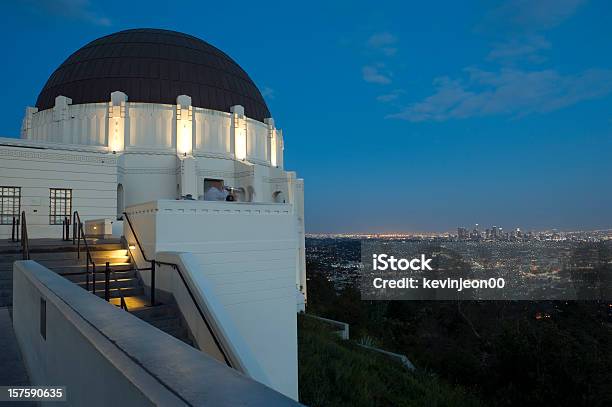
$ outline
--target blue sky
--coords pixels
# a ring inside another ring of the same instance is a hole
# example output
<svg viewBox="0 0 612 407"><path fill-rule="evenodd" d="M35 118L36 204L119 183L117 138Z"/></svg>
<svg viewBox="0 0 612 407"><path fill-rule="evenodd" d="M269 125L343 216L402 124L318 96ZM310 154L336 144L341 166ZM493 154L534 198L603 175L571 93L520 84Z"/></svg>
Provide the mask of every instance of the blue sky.
<svg viewBox="0 0 612 407"><path fill-rule="evenodd" d="M601 0L529 0L442 2L242 2L35 0L3 3L0 41L4 54L0 77L2 86L0 136L17 136L25 105L33 105L48 76L71 52L99 36L126 28L153 27L172 29L197 36L228 52L251 76L265 96L276 122L285 133L285 166L305 179L307 232L444 231L476 223L526 229L558 228L563 230L612 228L612 34L612 2Z"/></svg>

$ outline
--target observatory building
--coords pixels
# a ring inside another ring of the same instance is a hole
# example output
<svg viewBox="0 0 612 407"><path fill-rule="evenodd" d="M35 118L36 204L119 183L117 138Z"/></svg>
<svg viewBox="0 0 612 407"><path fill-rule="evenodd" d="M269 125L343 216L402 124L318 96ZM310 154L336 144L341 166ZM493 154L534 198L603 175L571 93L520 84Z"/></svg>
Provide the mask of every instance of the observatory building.
<svg viewBox="0 0 612 407"><path fill-rule="evenodd" d="M13 326L32 384L41 384L53 375L53 360L70 365L70 357L63 361L60 349L83 340L77 319L86 321L113 343L146 368L149 359L134 350L139 343L121 335L112 322L141 329L141 347L154 346L174 335L166 353L182 353L181 345L240 372L240 376L262 384L297 401L297 312L303 310L306 294L304 249L303 180L283 167L284 140L261 94L249 75L227 54L196 37L172 31L153 29L134 29L115 33L92 41L72 54L52 73L33 106L25 109L20 138L0 138L0 236L6 244L1 249L27 260L15 263L11 286L3 285L2 306L13 306ZM152 317L163 310L177 320L181 334L159 332L165 325ZM70 325L61 332L63 344L53 345L54 326ZM145 371L171 387L162 375L150 368ZM91 337L86 343L97 350L103 347ZM78 341L67 336L72 329L80 332ZM146 318L155 319L147 326L141 325ZM40 356L55 351L53 358Z"/></svg>

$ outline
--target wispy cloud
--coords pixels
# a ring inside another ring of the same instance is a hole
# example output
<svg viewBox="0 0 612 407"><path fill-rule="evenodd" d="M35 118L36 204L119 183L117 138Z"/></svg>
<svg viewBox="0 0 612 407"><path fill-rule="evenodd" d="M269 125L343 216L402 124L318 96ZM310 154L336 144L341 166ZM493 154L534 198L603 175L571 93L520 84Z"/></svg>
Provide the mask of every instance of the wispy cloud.
<svg viewBox="0 0 612 407"><path fill-rule="evenodd" d="M401 89L396 89L386 94L383 94L376 97L376 100L383 103L388 103L397 100L400 96L401 94L405 93L405 91Z"/></svg>
<svg viewBox="0 0 612 407"><path fill-rule="evenodd" d="M99 12L94 8L89 0L19 0L24 4L30 7L33 11L45 13L73 20L78 20L101 26L109 26L112 24L110 19L103 14Z"/></svg>
<svg viewBox="0 0 612 407"><path fill-rule="evenodd" d="M486 58L487 61L497 63L499 67L484 69L472 66L464 69L460 74L439 77L433 80L433 90L430 95L406 106L398 112L386 117L418 122L427 121L440 121L499 115L518 117L531 114L552 112L584 101L603 97L612 94L612 69L589 69L567 75L556 69L534 68L534 64L540 64L546 60L544 52L553 46L544 36L546 31L560 24L574 14L585 0L508 0L488 15L489 34L497 38Z"/></svg>
<svg viewBox="0 0 612 407"><path fill-rule="evenodd" d="M547 59L542 53L552 47L550 43L543 34L548 30L559 25L577 12L580 7L587 0L506 0L489 14L484 23L485 30L498 38L487 58L491 61L495 60L504 64L513 64L521 62L542 63Z"/></svg>
<svg viewBox="0 0 612 407"><path fill-rule="evenodd" d="M487 57L488 60L495 60L504 63L512 63L520 61L526 61L534 63L540 63L544 62L546 58L541 53L541 51L549 49L551 46L550 42L540 35L531 35L523 37L514 37L505 42L501 42L494 45Z"/></svg>
<svg viewBox="0 0 612 407"><path fill-rule="evenodd" d="M386 56L392 56L397 53L397 49L395 45L397 42L397 37L389 32L379 32L381 33L376 33L369 37L366 43L367 47L378 50Z"/></svg>
<svg viewBox="0 0 612 407"><path fill-rule="evenodd" d="M390 57L396 54L397 50L396 46L397 42L397 37L389 32L385 31L372 34L365 42L365 48L369 50L373 50L379 62L368 64L362 67L362 77L365 82L382 85L386 85L392 83L393 72L387 67L385 62L379 61L388 61ZM369 52L370 56L373 54Z"/></svg>
<svg viewBox="0 0 612 407"><path fill-rule="evenodd" d="M604 69L590 69L574 75L563 75L554 70L527 71L514 69L502 69L498 71L485 71L469 67L465 72L465 78L455 79L441 77L434 80L435 92L421 101L412 104L401 111L387 117L407 120L412 122L429 121L439 121L504 114L519 116L535 113L544 113L554 111L587 100L603 97L612 93L612 70Z"/></svg>
<svg viewBox="0 0 612 407"><path fill-rule="evenodd" d="M367 65L362 68L362 77L366 82L384 85L392 82L390 73L384 73L380 72L379 67L371 65Z"/></svg>
<svg viewBox="0 0 612 407"><path fill-rule="evenodd" d="M261 89L261 93L264 98L269 99L274 99L275 97L275 90L267 86L265 86Z"/></svg>
<svg viewBox="0 0 612 407"><path fill-rule="evenodd" d="M492 12L490 17L497 21L495 23L503 22L514 25L528 31L537 31L549 29L555 27L574 14L579 7L587 1L585 0L507 0Z"/></svg>

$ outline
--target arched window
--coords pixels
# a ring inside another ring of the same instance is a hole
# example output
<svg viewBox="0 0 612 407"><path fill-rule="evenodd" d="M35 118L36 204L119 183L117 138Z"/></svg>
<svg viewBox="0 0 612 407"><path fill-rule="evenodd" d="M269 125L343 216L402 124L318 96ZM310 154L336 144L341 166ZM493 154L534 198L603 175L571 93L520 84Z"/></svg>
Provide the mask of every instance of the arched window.
<svg viewBox="0 0 612 407"><path fill-rule="evenodd" d="M122 220L123 216L124 208L124 192L122 184L118 184L117 189L117 220Z"/></svg>

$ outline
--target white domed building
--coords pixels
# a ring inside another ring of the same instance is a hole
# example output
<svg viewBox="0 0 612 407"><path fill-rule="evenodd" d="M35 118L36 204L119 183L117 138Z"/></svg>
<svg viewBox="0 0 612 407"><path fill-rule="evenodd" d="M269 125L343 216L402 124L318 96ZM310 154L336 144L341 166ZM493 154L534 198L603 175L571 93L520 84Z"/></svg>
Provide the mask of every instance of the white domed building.
<svg viewBox="0 0 612 407"><path fill-rule="evenodd" d="M243 69L225 53L196 37L172 31L153 29L126 30L94 40L74 53L52 73L33 107L27 107L19 139L0 138L0 184L2 197L0 237L10 240L22 212L27 216L28 237L32 243L37 239L59 239L77 210L89 237L122 237L135 254L143 284L151 290L151 275L144 260L171 258L182 262L205 298L214 298L219 317L219 329L241 359L242 371L293 399L297 399L297 344L296 311L303 309L306 291L304 249L303 180L283 168L283 137L257 87ZM173 294L173 279L158 269L156 295Z"/></svg>

